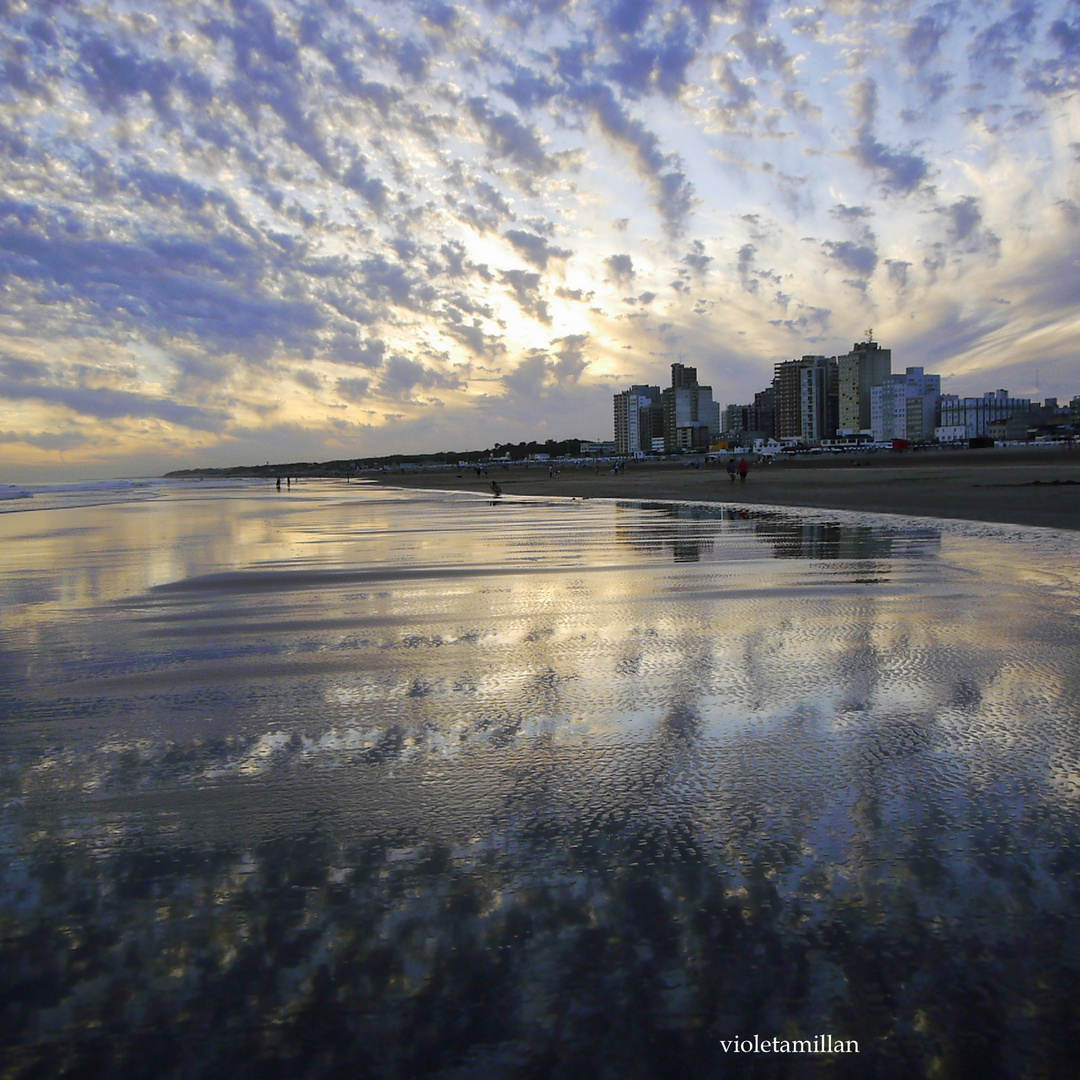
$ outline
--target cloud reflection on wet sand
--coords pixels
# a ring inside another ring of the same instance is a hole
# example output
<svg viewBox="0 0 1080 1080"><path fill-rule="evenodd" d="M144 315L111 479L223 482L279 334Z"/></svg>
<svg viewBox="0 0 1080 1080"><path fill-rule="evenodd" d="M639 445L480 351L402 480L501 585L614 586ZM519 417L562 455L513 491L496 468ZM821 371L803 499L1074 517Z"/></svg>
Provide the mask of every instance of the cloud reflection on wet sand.
<svg viewBox="0 0 1080 1080"><path fill-rule="evenodd" d="M13 1077L71 1068L85 1075L216 1073L263 1076L290 1060L306 1075L513 1076L653 1075L1021 1075L1065 1075L1077 1028L1080 745L1074 724L1080 701L1080 560L1071 534L822 514L730 513L718 507L480 500L313 485L294 503L245 492L178 490L128 509L94 508L75 531L68 515L7 515L1 523L19 556L0 579L5 598L3 724L2 1025ZM718 1041L752 1033L858 1039L859 1061L724 1058Z"/></svg>

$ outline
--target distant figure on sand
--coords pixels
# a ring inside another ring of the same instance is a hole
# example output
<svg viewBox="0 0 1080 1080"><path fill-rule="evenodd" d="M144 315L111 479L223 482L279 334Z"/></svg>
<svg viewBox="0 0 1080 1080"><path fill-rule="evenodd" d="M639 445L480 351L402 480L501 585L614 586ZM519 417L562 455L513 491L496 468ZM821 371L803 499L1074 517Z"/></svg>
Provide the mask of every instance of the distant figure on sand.
<svg viewBox="0 0 1080 1080"><path fill-rule="evenodd" d="M745 482L748 471L748 465L745 458L741 458L738 464L738 471L740 482Z"/></svg>
<svg viewBox="0 0 1080 1080"><path fill-rule="evenodd" d="M736 477L737 469L737 465L734 457L731 457L726 466L730 484L734 484Z"/></svg>
<svg viewBox="0 0 1080 1080"><path fill-rule="evenodd" d="M494 497L498 498L502 493L502 488L496 481L492 480L490 485L493 493Z"/></svg>

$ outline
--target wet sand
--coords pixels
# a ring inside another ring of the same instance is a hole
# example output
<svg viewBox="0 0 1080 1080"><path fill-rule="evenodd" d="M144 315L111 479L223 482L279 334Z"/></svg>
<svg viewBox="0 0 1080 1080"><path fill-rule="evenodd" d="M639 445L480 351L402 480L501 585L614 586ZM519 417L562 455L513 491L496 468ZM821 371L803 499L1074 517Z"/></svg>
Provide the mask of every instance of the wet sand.
<svg viewBox="0 0 1080 1080"><path fill-rule="evenodd" d="M727 504L792 506L1016 524L1074 530L1080 528L1080 449L995 448L982 450L874 454L863 457L805 458L767 463L748 458L751 466L747 481L730 483L723 463L694 468L680 462L632 463L615 476L606 468L565 468L552 480L545 464L494 469L479 479L471 468L419 472L397 471L365 475L396 487L446 489L489 493L492 479L501 484L505 498L517 495L717 502Z"/></svg>
<svg viewBox="0 0 1080 1080"><path fill-rule="evenodd" d="M594 1076L728 1078L775 1076L1074 1076L1080 949L1075 910L1080 888L1080 549L1074 532L791 513L731 513L726 505L435 494L311 477L279 493L273 481L224 478L112 489L112 502L0 513L0 739L0 1020L4 1077L261 1076L298 1074L440 1078ZM745 1035L827 1034L859 1045L851 1066L818 1053L767 1066L753 1053L720 1057L720 1042ZM658 490L727 495L724 472L666 469ZM505 487L572 491L588 474L548 482L545 468ZM633 470L592 483L649 491L649 475ZM809 485L830 478L823 469L789 473Z"/></svg>

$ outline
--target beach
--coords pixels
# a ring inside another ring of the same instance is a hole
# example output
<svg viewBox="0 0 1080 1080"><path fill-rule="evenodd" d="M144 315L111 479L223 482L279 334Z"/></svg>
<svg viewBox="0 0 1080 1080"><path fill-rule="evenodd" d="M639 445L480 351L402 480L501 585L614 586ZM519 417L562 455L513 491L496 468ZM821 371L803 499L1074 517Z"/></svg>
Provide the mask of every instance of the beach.
<svg viewBox="0 0 1080 1080"><path fill-rule="evenodd" d="M925 452L882 452L859 457L818 455L768 462L748 456L750 467L746 482L730 483L725 469L726 459L696 468L678 461L655 463L631 461L615 475L609 466L561 467L559 476L550 479L547 463L490 467L487 476L477 477L474 468L421 471L398 469L364 474L378 482L403 487L489 492L492 479L501 485L504 495L709 502L738 506L783 506L841 510L1070 529L1080 528L1080 449L1039 447Z"/></svg>
<svg viewBox="0 0 1080 1080"><path fill-rule="evenodd" d="M272 481L224 479L89 485L10 498L0 516L0 942L0 1068L5 1076L370 1076L474 1080L597 1075L708 1079L799 1076L1072 1076L1078 1044L1080 845L1080 557L1073 532L939 519L642 498L552 498L546 470L533 497L427 490L305 478L278 492ZM686 483L726 487L726 476L703 472ZM804 1049L745 1052L791 1038Z"/></svg>

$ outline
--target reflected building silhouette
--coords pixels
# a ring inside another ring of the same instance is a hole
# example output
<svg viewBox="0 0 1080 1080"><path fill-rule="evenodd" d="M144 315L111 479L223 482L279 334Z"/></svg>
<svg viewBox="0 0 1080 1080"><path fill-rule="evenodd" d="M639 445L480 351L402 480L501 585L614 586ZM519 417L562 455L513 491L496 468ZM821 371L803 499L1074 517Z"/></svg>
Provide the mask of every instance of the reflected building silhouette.
<svg viewBox="0 0 1080 1080"><path fill-rule="evenodd" d="M675 562L695 562L714 550L717 536L736 531L742 536L751 535L777 559L880 561L931 556L941 548L941 531L932 527L916 528L858 524L851 522L808 520L804 517L770 510L705 505L639 502L619 502L617 507L634 513L616 518L616 539L649 555L670 551Z"/></svg>
<svg viewBox="0 0 1080 1080"><path fill-rule="evenodd" d="M738 520L738 514L726 508L691 504L637 502L619 502L618 508L632 513L616 517L615 535L618 541L644 553L655 554L670 551L674 562L697 562L706 554L714 550L714 530L700 527L701 523L719 523Z"/></svg>
<svg viewBox="0 0 1080 1080"><path fill-rule="evenodd" d="M941 531L932 527L921 527L917 529L835 522L807 521L794 516L767 515L755 520L757 534L773 546L777 558L827 560L883 560L925 557L937 553L941 546Z"/></svg>

